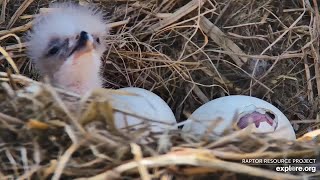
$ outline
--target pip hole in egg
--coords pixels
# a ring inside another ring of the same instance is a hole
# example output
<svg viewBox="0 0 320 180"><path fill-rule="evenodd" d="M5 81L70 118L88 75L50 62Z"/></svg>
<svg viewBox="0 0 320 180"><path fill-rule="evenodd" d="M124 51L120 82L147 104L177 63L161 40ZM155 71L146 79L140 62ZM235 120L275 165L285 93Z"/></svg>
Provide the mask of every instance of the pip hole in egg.
<svg viewBox="0 0 320 180"><path fill-rule="evenodd" d="M250 124L254 124L256 128L259 128L261 123L267 123L272 129L272 131L275 131L278 125L278 122L274 113L267 111L264 114L256 111L255 111L251 112L245 113L242 115L240 113L240 117L238 121L237 120L237 125L240 129L244 129L245 128Z"/></svg>

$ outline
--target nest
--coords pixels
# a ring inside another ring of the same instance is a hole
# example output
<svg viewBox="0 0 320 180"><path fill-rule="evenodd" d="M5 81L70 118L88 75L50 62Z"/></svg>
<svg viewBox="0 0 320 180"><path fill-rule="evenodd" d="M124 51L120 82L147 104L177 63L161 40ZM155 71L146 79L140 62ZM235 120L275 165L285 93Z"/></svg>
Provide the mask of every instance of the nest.
<svg viewBox="0 0 320 180"><path fill-rule="evenodd" d="M251 95L266 100L280 109L293 123L298 136L314 129L319 129L318 110L318 97L320 93L319 45L320 19L317 1L307 1L285 0L281 1L259 0L213 0L127 1L118 0L110 1L93 0L96 4L107 12L112 31L108 39L109 47L103 59L104 65L104 75L106 87L115 89L130 86L140 87L153 91L164 99L173 110L178 121L183 121L198 107L212 99L231 94ZM0 2L2 9L0 17L0 37L1 41L0 72L0 179L178 179L242 179L286 179L319 178L319 172L276 172L276 166L288 166L288 164L276 164L246 163L248 159L318 159L317 163L302 165L319 167L319 140L290 142L250 133L247 129L236 131L231 129L222 136L184 134L179 130L172 130L162 134L152 133L147 129L129 130L125 133L113 127L113 110L108 101L97 101L108 92L97 91L85 97L79 96L37 81L38 75L24 52L25 46L22 38L25 31L31 27L34 13L48 6L48 0L6 0Z"/></svg>

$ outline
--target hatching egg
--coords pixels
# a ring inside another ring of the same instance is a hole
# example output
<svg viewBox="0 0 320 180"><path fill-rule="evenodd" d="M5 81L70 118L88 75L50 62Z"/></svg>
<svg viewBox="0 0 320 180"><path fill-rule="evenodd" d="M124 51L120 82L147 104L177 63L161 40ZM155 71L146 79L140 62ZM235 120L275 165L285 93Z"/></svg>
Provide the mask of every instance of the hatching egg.
<svg viewBox="0 0 320 180"><path fill-rule="evenodd" d="M213 124L212 132L220 136L226 129L232 128L235 125L241 129L247 128L250 124L254 124L252 131L255 133L265 133L275 138L282 138L290 140L295 140L296 136L292 126L286 116L277 108L271 104L263 100L253 97L241 95L233 95L229 96L218 98L207 103L201 106L197 109L194 112L186 122L182 130L185 132L190 132L198 134L204 134ZM217 122L220 117L221 121Z"/></svg>
<svg viewBox="0 0 320 180"><path fill-rule="evenodd" d="M116 91L121 91L125 93L121 93L112 95L112 105L114 109L119 110L115 114L115 124L117 128L137 128L145 125L149 126L152 132L161 132L167 129L173 128L176 123L176 119L172 111L166 102L161 98L157 95L150 91L141 88L131 87L123 88Z"/></svg>

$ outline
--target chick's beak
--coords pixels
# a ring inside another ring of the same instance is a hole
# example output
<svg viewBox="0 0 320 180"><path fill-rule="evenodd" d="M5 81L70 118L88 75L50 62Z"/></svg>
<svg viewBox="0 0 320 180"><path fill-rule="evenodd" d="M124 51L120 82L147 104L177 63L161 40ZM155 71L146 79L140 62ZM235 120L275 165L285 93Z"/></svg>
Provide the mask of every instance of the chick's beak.
<svg viewBox="0 0 320 180"><path fill-rule="evenodd" d="M82 31L79 36L78 40L75 46L71 52L70 55L74 55L74 59L77 59L84 55L86 55L92 53L94 49L93 40L93 39L91 35L84 31Z"/></svg>

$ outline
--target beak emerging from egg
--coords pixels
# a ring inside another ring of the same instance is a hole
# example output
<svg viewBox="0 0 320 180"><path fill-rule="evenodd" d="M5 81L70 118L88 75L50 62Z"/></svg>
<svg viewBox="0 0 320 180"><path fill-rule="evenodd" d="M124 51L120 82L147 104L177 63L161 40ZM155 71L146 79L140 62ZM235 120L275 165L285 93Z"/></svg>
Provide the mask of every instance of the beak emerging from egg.
<svg viewBox="0 0 320 180"><path fill-rule="evenodd" d="M275 131L278 125L278 121L275 115L272 113L268 111L263 112L259 111L254 111L252 112L247 112L243 114L240 118L237 123L237 126L242 129L243 129L250 125L251 123L255 124L255 127L258 128L260 127L260 124L266 122L269 126L273 128L274 132Z"/></svg>

